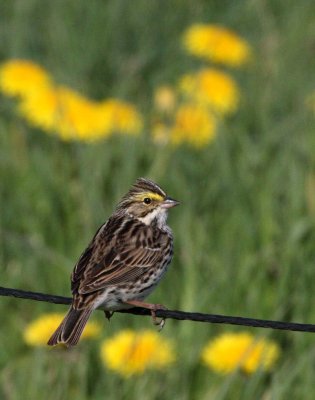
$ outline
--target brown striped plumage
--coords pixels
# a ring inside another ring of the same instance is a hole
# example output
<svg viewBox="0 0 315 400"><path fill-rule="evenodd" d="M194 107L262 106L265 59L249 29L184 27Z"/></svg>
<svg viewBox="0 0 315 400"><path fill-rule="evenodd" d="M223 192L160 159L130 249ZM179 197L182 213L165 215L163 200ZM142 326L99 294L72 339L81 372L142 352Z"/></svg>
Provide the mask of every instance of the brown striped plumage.
<svg viewBox="0 0 315 400"><path fill-rule="evenodd" d="M172 258L173 250L173 242L172 233L166 222L168 208L175 206L178 202L166 196L165 192L153 182L140 177L118 205L113 215L99 228L91 242L78 261L71 276L71 287L73 295L72 306L61 324L48 341L49 346L64 342L67 346L73 346L77 343L92 311L97 307L101 307L108 312L139 305L149 308L153 316L157 305L143 303L143 299L150 294L165 273Z"/></svg>

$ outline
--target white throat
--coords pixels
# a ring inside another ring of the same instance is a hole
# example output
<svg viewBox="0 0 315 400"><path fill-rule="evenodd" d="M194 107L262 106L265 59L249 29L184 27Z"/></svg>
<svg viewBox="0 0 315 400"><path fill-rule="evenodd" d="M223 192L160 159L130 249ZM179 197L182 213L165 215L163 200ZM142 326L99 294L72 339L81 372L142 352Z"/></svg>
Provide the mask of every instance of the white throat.
<svg viewBox="0 0 315 400"><path fill-rule="evenodd" d="M165 226L167 218L167 210L162 208L158 207L150 213L144 217L137 219L146 225L150 225L153 221L155 219L157 220L157 224L159 228L163 228Z"/></svg>

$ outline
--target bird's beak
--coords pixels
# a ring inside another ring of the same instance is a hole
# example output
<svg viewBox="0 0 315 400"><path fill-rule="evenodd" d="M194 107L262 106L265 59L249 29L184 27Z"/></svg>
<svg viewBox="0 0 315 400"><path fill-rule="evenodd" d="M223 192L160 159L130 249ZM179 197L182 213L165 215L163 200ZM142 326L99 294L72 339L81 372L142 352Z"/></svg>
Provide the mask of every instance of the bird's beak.
<svg viewBox="0 0 315 400"><path fill-rule="evenodd" d="M176 200L169 197L166 197L164 201L163 202L162 201L161 208L168 209L176 206L180 204L180 202Z"/></svg>

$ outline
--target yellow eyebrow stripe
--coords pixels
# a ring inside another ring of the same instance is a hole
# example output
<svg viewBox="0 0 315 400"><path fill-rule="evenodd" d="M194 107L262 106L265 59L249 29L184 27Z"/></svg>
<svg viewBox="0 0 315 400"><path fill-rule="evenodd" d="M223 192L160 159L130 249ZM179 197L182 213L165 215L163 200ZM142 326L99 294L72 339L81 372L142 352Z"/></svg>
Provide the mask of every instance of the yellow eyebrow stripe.
<svg viewBox="0 0 315 400"><path fill-rule="evenodd" d="M134 197L138 200L142 201L147 197L153 200L159 201L163 201L164 199L164 197L158 194L150 192L145 192L147 193L142 193Z"/></svg>

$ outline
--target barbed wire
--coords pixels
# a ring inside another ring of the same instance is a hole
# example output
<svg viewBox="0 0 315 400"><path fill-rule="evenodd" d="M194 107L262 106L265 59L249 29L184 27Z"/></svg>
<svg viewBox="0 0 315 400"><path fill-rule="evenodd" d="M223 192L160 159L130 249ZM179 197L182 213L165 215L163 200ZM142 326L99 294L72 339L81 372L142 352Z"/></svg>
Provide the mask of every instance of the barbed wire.
<svg viewBox="0 0 315 400"><path fill-rule="evenodd" d="M306 324L302 323L288 322L233 316L210 314L172 310L156 310L156 316L160 318L180 320L186 320L200 322L246 326L258 328L267 328L281 330L307 332L315 332L315 324ZM67 305L71 304L72 298L35 292L9 288L0 287L0 296L5 296L57 304ZM149 310L139 307L118 311L116 312L138 315L151 315Z"/></svg>

